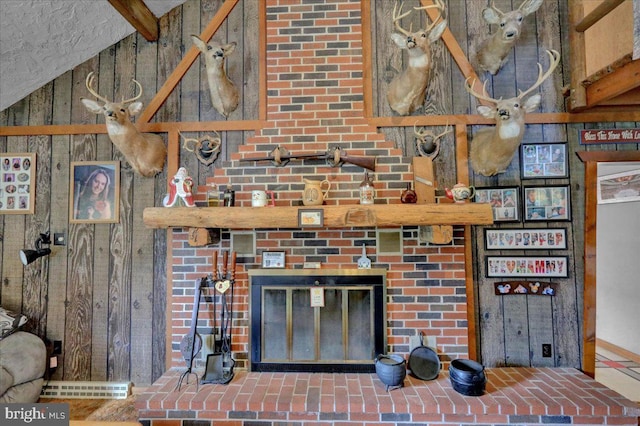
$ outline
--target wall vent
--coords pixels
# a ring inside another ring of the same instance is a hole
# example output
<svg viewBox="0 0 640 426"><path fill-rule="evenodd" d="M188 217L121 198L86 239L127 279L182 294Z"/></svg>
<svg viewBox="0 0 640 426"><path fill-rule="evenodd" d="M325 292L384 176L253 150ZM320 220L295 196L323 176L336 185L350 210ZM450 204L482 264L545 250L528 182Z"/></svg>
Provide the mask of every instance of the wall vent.
<svg viewBox="0 0 640 426"><path fill-rule="evenodd" d="M48 398L60 398L97 399L125 399L131 394L132 382L111 382L89 381L49 381L42 389L41 397Z"/></svg>

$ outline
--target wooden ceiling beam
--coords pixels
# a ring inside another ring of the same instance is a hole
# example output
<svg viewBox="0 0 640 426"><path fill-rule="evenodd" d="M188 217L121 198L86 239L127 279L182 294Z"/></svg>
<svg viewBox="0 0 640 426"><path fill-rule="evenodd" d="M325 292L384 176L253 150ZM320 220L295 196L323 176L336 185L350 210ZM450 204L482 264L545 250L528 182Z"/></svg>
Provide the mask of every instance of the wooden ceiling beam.
<svg viewBox="0 0 640 426"><path fill-rule="evenodd" d="M159 36L158 24L158 20L149 9L146 5L143 0L107 0L143 37L149 42L157 41Z"/></svg>

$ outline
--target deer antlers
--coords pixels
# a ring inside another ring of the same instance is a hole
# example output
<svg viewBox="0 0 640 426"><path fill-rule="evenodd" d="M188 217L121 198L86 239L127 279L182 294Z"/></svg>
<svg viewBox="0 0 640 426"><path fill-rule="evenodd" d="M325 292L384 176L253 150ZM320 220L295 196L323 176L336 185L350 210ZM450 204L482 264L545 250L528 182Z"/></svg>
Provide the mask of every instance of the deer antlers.
<svg viewBox="0 0 640 426"><path fill-rule="evenodd" d="M98 99L106 103L110 103L110 101L100 95L93 89L93 85L95 78L94 72L90 72L87 76L85 82L86 87L90 93ZM138 95L126 100L124 99L119 103L126 104L135 101L141 97L143 93L143 90L141 85L137 80L133 79L132 80L137 86L139 91Z"/></svg>
<svg viewBox="0 0 640 426"><path fill-rule="evenodd" d="M538 77L536 82L531 87L524 91L520 90L517 99L521 100L542 84L553 72L559 63L560 61L560 55L558 51L552 49L546 51L550 59L550 65L546 72L543 73L543 69L540 63L537 64L538 68ZM492 98L486 93L486 86L487 80L484 81L482 94L477 92L473 89L475 83L475 79L469 84L470 77L465 80L465 87L468 92L479 100L483 100L495 104L502 100L502 98L498 99Z"/></svg>
<svg viewBox="0 0 640 426"><path fill-rule="evenodd" d="M447 134L453 132L453 127L450 127L447 123L443 132L437 135L431 131L421 127L419 131L414 123L414 131L416 142L416 148L420 155L421 156L425 156L433 159L438 155L440 147L440 139Z"/></svg>
<svg viewBox="0 0 640 426"><path fill-rule="evenodd" d="M520 91L517 99L522 99L528 94L541 85L543 81L547 79L556 68L560 61L560 54L555 50L547 50L546 52L550 59L550 64L548 69L543 75L542 66L540 63L537 64L539 69L538 76L536 83L525 91Z"/></svg>
<svg viewBox="0 0 640 426"><path fill-rule="evenodd" d="M395 28L401 33L408 37L413 33L411 25L409 31L402 28L399 21L413 12L410 10L403 14L402 13L403 3L400 4L400 9L401 10L397 11L397 1L394 5L393 14L393 20ZM429 33L442 18L443 20L443 15L445 8L443 0L435 0L435 4L426 6L418 7L414 7L414 10L425 10L431 8L436 8L440 11L438 18L426 27L424 31Z"/></svg>

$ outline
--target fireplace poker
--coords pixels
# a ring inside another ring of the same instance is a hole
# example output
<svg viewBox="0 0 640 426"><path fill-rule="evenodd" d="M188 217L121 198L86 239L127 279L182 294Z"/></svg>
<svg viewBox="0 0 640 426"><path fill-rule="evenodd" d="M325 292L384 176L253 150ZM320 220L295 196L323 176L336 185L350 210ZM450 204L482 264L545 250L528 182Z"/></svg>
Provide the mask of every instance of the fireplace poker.
<svg viewBox="0 0 640 426"><path fill-rule="evenodd" d="M225 384L230 382L234 376L233 369L235 362L231 356L231 329L233 310L233 302L235 274L236 253L232 252L231 261L230 276L228 276L229 269L228 267L229 259L228 252L224 251L220 274L214 282L214 288L220 294L218 295L220 306L220 342L216 341L216 345L215 352L208 355L206 366L206 370L202 378L202 383L212 383ZM217 328L216 320L217 316L216 299L214 296L214 330L218 329ZM217 275L217 251L214 266ZM230 303L227 302L227 294L230 288Z"/></svg>

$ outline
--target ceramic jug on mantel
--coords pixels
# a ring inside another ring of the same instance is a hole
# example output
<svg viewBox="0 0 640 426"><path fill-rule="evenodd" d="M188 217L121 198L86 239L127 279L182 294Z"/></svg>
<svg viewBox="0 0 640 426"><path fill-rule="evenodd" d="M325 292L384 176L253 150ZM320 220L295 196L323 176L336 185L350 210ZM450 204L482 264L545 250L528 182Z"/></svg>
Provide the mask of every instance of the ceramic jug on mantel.
<svg viewBox="0 0 640 426"><path fill-rule="evenodd" d="M303 204L306 206L313 206L322 205L326 197L331 186L329 181L327 180L318 181L314 180L304 179L305 185L303 196ZM322 189L324 185L327 189Z"/></svg>

